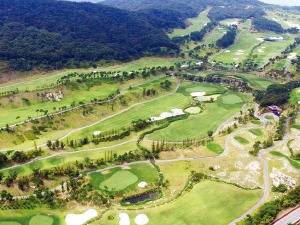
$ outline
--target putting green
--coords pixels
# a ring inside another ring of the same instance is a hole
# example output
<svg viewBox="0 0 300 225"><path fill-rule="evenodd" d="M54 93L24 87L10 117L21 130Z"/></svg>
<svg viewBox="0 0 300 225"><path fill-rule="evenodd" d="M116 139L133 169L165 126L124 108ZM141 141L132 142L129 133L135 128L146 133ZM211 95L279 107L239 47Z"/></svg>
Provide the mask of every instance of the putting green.
<svg viewBox="0 0 300 225"><path fill-rule="evenodd" d="M20 223L11 221L3 221L5 222L0 222L0 225L22 225Z"/></svg>
<svg viewBox="0 0 300 225"><path fill-rule="evenodd" d="M223 104L230 105L238 104L243 102L243 100L240 96L233 94L227 94L229 95L222 96L221 99Z"/></svg>
<svg viewBox="0 0 300 225"><path fill-rule="evenodd" d="M100 182L99 188L102 189L106 189L106 188L110 190L119 191L123 190L129 186L137 182L138 181L138 177L129 171L125 170L122 170L115 173L109 178L101 183Z"/></svg>
<svg viewBox="0 0 300 225"><path fill-rule="evenodd" d="M217 154L220 154L224 152L224 150L220 145L216 143L211 142L207 144L207 148L211 151Z"/></svg>
<svg viewBox="0 0 300 225"><path fill-rule="evenodd" d="M32 217L29 223L29 225L52 225L54 221L55 220L51 217L44 215L37 215L33 217Z"/></svg>
<svg viewBox="0 0 300 225"><path fill-rule="evenodd" d="M241 144L245 145L251 143L246 139L245 138L238 136L236 136L233 138Z"/></svg>

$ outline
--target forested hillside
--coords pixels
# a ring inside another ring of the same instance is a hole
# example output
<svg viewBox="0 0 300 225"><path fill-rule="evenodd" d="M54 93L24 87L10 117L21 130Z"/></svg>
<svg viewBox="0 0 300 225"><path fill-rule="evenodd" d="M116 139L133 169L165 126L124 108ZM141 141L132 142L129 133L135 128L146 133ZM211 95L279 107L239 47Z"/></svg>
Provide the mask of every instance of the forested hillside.
<svg viewBox="0 0 300 225"><path fill-rule="evenodd" d="M41 66L47 68L59 68L65 66L80 66L81 63L97 61L103 59L109 59L126 60L140 56L147 52L159 54L167 50L176 50L177 48L158 27L163 26L167 27L175 25L160 23L163 20L156 16L156 20L147 20L148 12L144 12L141 14L124 11L99 4L66 2L50 0L0 0L0 59L9 61L11 67L16 69L29 70L36 66Z"/></svg>

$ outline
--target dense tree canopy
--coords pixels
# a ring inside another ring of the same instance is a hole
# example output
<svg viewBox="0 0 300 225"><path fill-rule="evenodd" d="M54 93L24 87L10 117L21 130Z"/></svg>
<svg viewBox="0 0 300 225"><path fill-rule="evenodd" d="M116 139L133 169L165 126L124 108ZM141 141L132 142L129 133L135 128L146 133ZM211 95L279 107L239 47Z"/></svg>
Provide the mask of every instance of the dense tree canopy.
<svg viewBox="0 0 300 225"><path fill-rule="evenodd" d="M226 48L233 44L235 40L237 33L237 26L233 25L235 26L230 26L229 29L223 37L218 40L216 44L217 44L218 47L222 48Z"/></svg>
<svg viewBox="0 0 300 225"><path fill-rule="evenodd" d="M253 25L255 28L256 29L260 31L271 31L277 33L283 33L284 31L283 27L278 23L275 21L267 19L264 17L259 17L261 18L257 18L253 19Z"/></svg>
<svg viewBox="0 0 300 225"><path fill-rule="evenodd" d="M76 65L78 62L93 61L104 59L128 60L128 59L141 56L144 52L161 53L162 48L167 49L177 49L177 46L173 44L163 32L155 27L160 23L160 16L156 17L156 20L151 19L151 24L145 17L151 12L144 12L144 15L125 11L98 4L84 3L65 2L50 0L0 0L0 59L4 59L9 61L11 66L17 69L30 70L33 66L42 64L46 67L57 68L67 64L72 64ZM169 24L164 24L161 26L172 26ZM172 19L172 14L168 14Z"/></svg>

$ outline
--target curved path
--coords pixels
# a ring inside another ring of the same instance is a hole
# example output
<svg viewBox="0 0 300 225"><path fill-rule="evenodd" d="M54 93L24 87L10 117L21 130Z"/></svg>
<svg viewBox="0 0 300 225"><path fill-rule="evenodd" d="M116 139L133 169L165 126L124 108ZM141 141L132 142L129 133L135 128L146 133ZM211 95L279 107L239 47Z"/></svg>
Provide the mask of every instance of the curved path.
<svg viewBox="0 0 300 225"><path fill-rule="evenodd" d="M279 141L275 143L272 147L265 149L260 150L258 157L259 157L263 165L263 194L257 203L246 212L242 215L231 222L230 221L229 225L234 225L239 222L240 222L246 218L247 216L252 214L267 201L270 195L270 191L271 187L269 173L269 168L267 156L268 153L282 143L288 140L288 133L286 132L284 137L282 141ZM269 113L264 114L260 115L258 112L258 107L256 107L255 114L254 114L256 118L260 120L264 125L268 124L270 122L264 116L269 115ZM275 120L278 120L278 117L276 117L272 114ZM289 120L287 120L286 125L286 127L289 122Z"/></svg>

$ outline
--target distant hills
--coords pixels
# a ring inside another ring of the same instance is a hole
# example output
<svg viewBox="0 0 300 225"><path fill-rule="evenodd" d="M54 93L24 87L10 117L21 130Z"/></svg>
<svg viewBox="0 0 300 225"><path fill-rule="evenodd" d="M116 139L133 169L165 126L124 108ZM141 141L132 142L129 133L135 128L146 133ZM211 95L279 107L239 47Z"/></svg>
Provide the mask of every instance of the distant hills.
<svg viewBox="0 0 300 225"><path fill-rule="evenodd" d="M147 11L140 14L126 11L99 4L67 2L50 0L0 0L0 59L7 60L12 68L23 70L29 70L36 66L40 66L46 68L58 68L66 66L82 66L87 62L92 62L105 59L127 60L133 58L139 57L145 54L163 54L170 51L176 52L177 46L173 44L155 21L147 19ZM172 16L171 14L168 20L171 20ZM158 17L157 22L161 22Z"/></svg>
<svg viewBox="0 0 300 225"><path fill-rule="evenodd" d="M40 67L48 69L67 67L92 66L98 60L128 60L146 55L153 55L178 54L179 46L172 41L165 33L171 29L179 27L184 28L186 19L195 16L209 6L212 7L208 15L211 21L218 21L229 18L260 18L265 14L261 2L256 0L189 0L188 5L186 0L107 0L97 4L89 3L84 1L100 2L97 0L75 0L81 2L54 0L0 0L0 60L8 61L11 68L19 70L30 70L35 67Z"/></svg>

